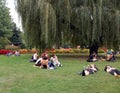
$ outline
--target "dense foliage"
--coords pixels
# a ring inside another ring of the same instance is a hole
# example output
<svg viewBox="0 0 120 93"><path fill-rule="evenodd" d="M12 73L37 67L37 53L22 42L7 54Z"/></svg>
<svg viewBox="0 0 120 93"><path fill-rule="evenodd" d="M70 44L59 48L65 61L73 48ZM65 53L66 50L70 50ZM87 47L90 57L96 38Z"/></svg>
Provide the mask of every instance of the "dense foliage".
<svg viewBox="0 0 120 93"><path fill-rule="evenodd" d="M6 5L6 0L0 0L0 49L4 49L6 46L7 45L12 45L12 44L16 46L24 47L24 45L22 41L23 41L20 35L21 35L22 32L17 28L10 15L9 9Z"/></svg>
<svg viewBox="0 0 120 93"><path fill-rule="evenodd" d="M87 46L90 48L90 52L93 51L97 52L100 46L104 46L108 48L116 48L118 49L120 38L119 39L120 33L120 4L119 6L120 0L16 0L16 5L18 9L18 11L22 19L23 27L24 30L26 35L28 46L34 46L38 48L43 49L49 47L53 45L60 46L69 45L74 47L75 45Z"/></svg>
<svg viewBox="0 0 120 93"><path fill-rule="evenodd" d="M22 43L20 36L20 30L15 27L13 31L13 34L11 38L10 39L12 44L16 46L20 46Z"/></svg>
<svg viewBox="0 0 120 93"><path fill-rule="evenodd" d="M11 30L12 32L11 25L11 21L12 23L11 18L9 14L9 10L6 6L5 4L6 4L5 0L0 0L0 48L4 48L6 44L9 44L9 39L8 39L11 35Z"/></svg>
<svg viewBox="0 0 120 93"><path fill-rule="evenodd" d="M10 15L8 14L10 14L9 11L9 10L6 6L5 0L0 0L0 37L9 37L9 34L11 30L11 21L12 23Z"/></svg>

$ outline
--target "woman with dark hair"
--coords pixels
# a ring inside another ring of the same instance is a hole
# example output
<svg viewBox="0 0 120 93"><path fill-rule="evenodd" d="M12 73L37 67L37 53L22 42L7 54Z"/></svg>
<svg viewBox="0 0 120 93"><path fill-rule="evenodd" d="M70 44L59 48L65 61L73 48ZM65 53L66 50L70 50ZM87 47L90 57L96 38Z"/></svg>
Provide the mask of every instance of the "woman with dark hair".
<svg viewBox="0 0 120 93"><path fill-rule="evenodd" d="M98 69L95 64L91 64L87 66L83 71L79 73L79 75L84 76L86 76L94 73L98 71Z"/></svg>
<svg viewBox="0 0 120 93"><path fill-rule="evenodd" d="M54 65L55 66L61 67L62 65L58 59L57 55L53 54L50 59L50 60Z"/></svg>

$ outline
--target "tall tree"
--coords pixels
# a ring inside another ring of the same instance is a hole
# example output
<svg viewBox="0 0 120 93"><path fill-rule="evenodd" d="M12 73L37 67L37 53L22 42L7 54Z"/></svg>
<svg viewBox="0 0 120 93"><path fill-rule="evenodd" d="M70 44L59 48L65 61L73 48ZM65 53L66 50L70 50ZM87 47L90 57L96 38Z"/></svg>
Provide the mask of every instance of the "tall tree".
<svg viewBox="0 0 120 93"><path fill-rule="evenodd" d="M50 0L17 0L18 10L22 19L22 22L24 30L27 40L29 46L35 46L35 47L40 49L41 51L45 48L50 46L54 42L55 38L53 37L55 37L56 29L56 20L55 11L54 11L52 6L48 1Z"/></svg>
<svg viewBox="0 0 120 93"><path fill-rule="evenodd" d="M0 48L4 48L6 44L9 44L11 42L8 40L12 34L11 31L12 33L12 21L10 15L9 10L6 6L6 1L4 0L0 0L0 41L2 41L1 44L2 47Z"/></svg>
<svg viewBox="0 0 120 93"><path fill-rule="evenodd" d="M9 11L9 8L6 7L6 1L4 0L0 0L0 37L9 37L10 35L10 31L12 30L11 27L12 22Z"/></svg>
<svg viewBox="0 0 120 93"><path fill-rule="evenodd" d="M103 45L107 46L110 48L114 47L112 48L118 47L120 40L119 35L120 37L120 4L119 6L120 1L118 0L67 0L20 0L16 0L16 4L18 9L18 11L22 19L23 27L24 30L29 44L33 45L40 49L45 49L43 48L49 47L54 44L59 45L70 44L75 46L76 45L81 44L81 46L89 46L90 50L90 54L94 51L97 53L99 47Z"/></svg>
<svg viewBox="0 0 120 93"><path fill-rule="evenodd" d="M19 30L21 29L19 29L15 26L14 25L13 34L10 39L11 43L16 46L21 46L22 44L22 40L20 36L21 31Z"/></svg>
<svg viewBox="0 0 120 93"><path fill-rule="evenodd" d="M120 42L120 37L119 39L120 33L120 5L117 3L120 3L120 1L118 0L80 0L80 1L77 7L75 5L75 11L74 11L77 16L78 16L80 20L79 19L80 26L79 24L80 28L79 30L81 33L81 37L84 38L79 40L83 41L81 43L89 46L90 50L90 55L94 50L97 53L99 47L103 45L107 46L107 48L114 48L119 46ZM78 0L76 0L77 3Z"/></svg>

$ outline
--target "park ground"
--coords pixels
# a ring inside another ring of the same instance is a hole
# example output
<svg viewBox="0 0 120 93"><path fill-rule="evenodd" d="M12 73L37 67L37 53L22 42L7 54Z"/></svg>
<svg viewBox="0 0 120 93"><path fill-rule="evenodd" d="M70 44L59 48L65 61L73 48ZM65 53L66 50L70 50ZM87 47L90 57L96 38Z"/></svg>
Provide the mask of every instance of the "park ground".
<svg viewBox="0 0 120 93"><path fill-rule="evenodd" d="M96 64L99 69L100 70L96 73L88 76L83 77L78 75L78 72L82 71L84 66L91 64L92 63L86 62L86 58L66 57L62 57L62 55L59 59L60 61L63 65L63 67L60 67L54 70L50 70L42 69L37 67L33 67L33 64L35 63L30 63L29 61L31 57L31 55L25 54L18 57L14 56L11 56L9 57L1 55L0 58L0 93L119 93L120 89L120 78L117 78L104 71L104 66L107 65L112 65L112 66L117 68L120 69L120 59L116 59L116 62L108 62L104 61L94 62L94 64Z"/></svg>

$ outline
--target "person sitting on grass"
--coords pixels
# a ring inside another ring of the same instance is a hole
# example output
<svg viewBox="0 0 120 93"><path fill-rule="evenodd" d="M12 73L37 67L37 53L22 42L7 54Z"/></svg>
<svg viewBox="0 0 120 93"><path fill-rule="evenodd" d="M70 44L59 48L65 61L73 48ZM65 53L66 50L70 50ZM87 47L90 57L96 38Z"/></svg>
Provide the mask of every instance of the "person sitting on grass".
<svg viewBox="0 0 120 93"><path fill-rule="evenodd" d="M54 64L55 68L56 66L61 67L62 65L58 60L58 59L57 55L53 54L50 59L50 61Z"/></svg>
<svg viewBox="0 0 120 93"><path fill-rule="evenodd" d="M104 71L105 71L111 74L112 75L113 75L118 78L120 78L120 70L117 69L109 65L106 65L104 69Z"/></svg>
<svg viewBox="0 0 120 93"><path fill-rule="evenodd" d="M34 65L34 67L38 67L46 69L49 69L50 68L49 64L50 66L49 56L47 52L46 51L40 55L42 56L38 58Z"/></svg>
<svg viewBox="0 0 120 93"><path fill-rule="evenodd" d="M17 49L15 52L15 56L20 56L20 53Z"/></svg>
<svg viewBox="0 0 120 93"><path fill-rule="evenodd" d="M108 51L107 54L106 61L113 62L115 61L115 56L113 52L112 51Z"/></svg>
<svg viewBox="0 0 120 93"><path fill-rule="evenodd" d="M32 62L36 62L38 58L38 53L36 51L32 56L31 60L29 61Z"/></svg>
<svg viewBox="0 0 120 93"><path fill-rule="evenodd" d="M6 52L6 56L11 56L12 54L12 52L8 52L7 54Z"/></svg>
<svg viewBox="0 0 120 93"><path fill-rule="evenodd" d="M53 63L54 62L52 62L48 59L45 57L43 57L45 58L39 57L37 61L35 63L33 67L38 67L46 69L55 69L55 67Z"/></svg>
<svg viewBox="0 0 120 93"><path fill-rule="evenodd" d="M45 59L49 59L49 56L48 51L46 51L42 53L41 56L44 60L45 57Z"/></svg>
<svg viewBox="0 0 120 93"><path fill-rule="evenodd" d="M94 51L89 57L87 61L88 62L96 62L97 60L97 55Z"/></svg>
<svg viewBox="0 0 120 93"><path fill-rule="evenodd" d="M43 57L40 63L40 68L47 69L49 69L48 60L45 56L44 59Z"/></svg>
<svg viewBox="0 0 120 93"><path fill-rule="evenodd" d="M39 57L36 62L35 61L34 67L40 67L41 65L42 57Z"/></svg>
<svg viewBox="0 0 120 93"><path fill-rule="evenodd" d="M48 53L46 51L41 54L41 55L36 61L34 65L34 67L38 66L39 68L41 65L42 60L48 60L49 58Z"/></svg>

